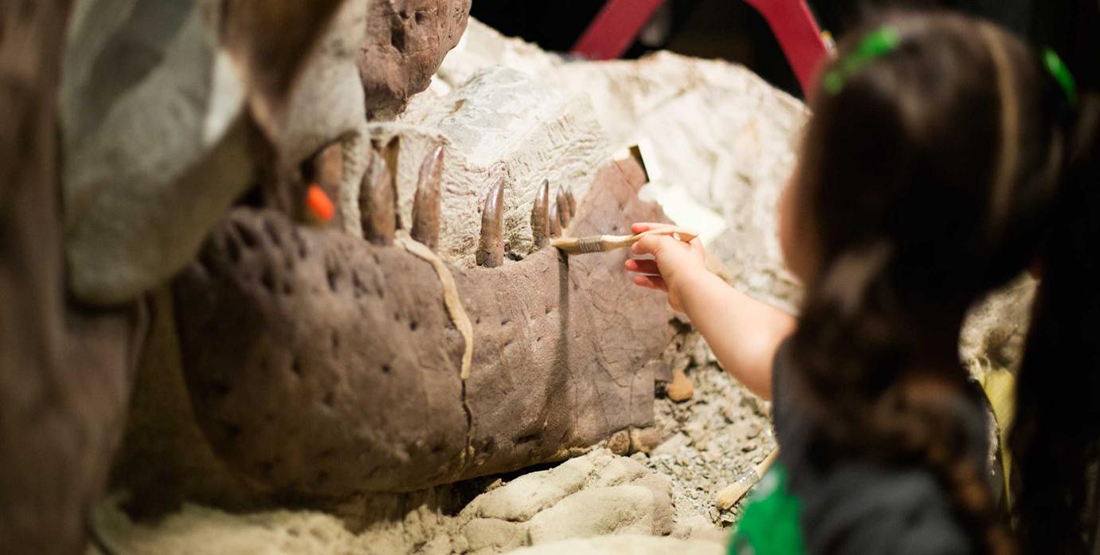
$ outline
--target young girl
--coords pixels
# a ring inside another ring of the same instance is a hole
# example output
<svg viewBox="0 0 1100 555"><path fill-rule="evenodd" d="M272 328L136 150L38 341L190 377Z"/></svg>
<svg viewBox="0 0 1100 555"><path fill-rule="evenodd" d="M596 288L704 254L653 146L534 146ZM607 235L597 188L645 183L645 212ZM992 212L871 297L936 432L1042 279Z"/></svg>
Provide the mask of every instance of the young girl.
<svg viewBox="0 0 1100 555"><path fill-rule="evenodd" d="M1031 267L1037 259L1070 151L1077 100L1071 74L1052 52L1040 53L988 23L950 14L898 15L856 34L823 71L797 169L780 202L780 237L788 267L805 285L805 299L798 319L737 292L705 269L702 247L666 237L648 237L634 245L634 253L654 258L626 262L636 284L668 292L670 305L689 316L723 366L759 396L771 399L780 454L778 464L758 489L769 498L748 507L732 549L744 553L1013 553L1007 530L999 521L986 483L987 427L978 392L957 357L959 336L966 310L984 294ZM635 224L636 233L654 224Z"/></svg>

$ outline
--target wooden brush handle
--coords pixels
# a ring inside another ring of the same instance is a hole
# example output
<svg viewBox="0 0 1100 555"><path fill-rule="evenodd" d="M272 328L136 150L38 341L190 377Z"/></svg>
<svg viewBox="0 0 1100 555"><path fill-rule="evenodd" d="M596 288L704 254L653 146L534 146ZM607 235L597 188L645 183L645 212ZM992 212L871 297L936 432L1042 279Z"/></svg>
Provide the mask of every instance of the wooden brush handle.
<svg viewBox="0 0 1100 555"><path fill-rule="evenodd" d="M682 242L689 243L697 237L697 233L675 226L663 228L651 229L641 233L630 236L630 246L642 238L651 235L660 235L677 236Z"/></svg>
<svg viewBox="0 0 1100 555"><path fill-rule="evenodd" d="M608 235L591 236L580 238L557 238L550 241L552 246L572 255L581 254L605 252L628 247L632 245L644 237L652 235L664 235L678 237L681 241L688 243L696 238L699 234L674 226L669 226L645 231L637 234L624 236Z"/></svg>

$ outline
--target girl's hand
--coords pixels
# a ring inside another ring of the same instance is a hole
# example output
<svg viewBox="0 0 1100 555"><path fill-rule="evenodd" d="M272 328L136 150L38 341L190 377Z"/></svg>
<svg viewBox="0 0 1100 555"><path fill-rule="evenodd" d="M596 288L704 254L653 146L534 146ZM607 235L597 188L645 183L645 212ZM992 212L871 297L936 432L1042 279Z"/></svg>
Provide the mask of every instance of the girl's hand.
<svg viewBox="0 0 1100 555"><path fill-rule="evenodd" d="M633 278L636 285L667 292L670 306L675 310L682 312L682 294L692 280L701 273L707 273L704 250L698 237L689 244L670 236L651 235L643 238L632 246L632 252L637 255L652 255L654 260L642 260L630 259L625 262L626 269L637 274ZM666 224L652 223L634 223L631 228L633 233L639 233L649 230L670 227Z"/></svg>

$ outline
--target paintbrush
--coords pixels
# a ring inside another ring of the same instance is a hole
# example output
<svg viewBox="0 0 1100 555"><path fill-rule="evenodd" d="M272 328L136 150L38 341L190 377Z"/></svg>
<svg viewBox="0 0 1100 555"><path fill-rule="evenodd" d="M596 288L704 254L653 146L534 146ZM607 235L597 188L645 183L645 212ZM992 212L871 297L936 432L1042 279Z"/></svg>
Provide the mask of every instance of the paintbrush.
<svg viewBox="0 0 1100 555"><path fill-rule="evenodd" d="M668 235L687 243L695 239L698 234L678 227L670 226L645 231L637 234L620 236L614 235L601 235L578 238L558 238L552 239L550 245L572 255L592 253L600 253L629 247L644 237L651 235Z"/></svg>
<svg viewBox="0 0 1100 555"><path fill-rule="evenodd" d="M776 448L760 463L750 470L743 473L730 485L724 488L717 494L716 503L719 509L727 510L735 505L765 475L775 461L780 450Z"/></svg>

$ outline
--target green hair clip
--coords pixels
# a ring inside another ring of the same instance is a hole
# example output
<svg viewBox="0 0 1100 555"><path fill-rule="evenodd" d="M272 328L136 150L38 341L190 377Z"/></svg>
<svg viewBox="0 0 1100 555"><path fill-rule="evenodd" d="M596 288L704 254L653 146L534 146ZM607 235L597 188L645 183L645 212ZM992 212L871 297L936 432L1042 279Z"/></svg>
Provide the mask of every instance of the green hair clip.
<svg viewBox="0 0 1100 555"><path fill-rule="evenodd" d="M1052 48L1047 47L1043 52L1043 60L1046 67L1062 88L1067 98L1072 106L1076 106L1078 99L1076 81L1068 67Z"/></svg>
<svg viewBox="0 0 1100 555"><path fill-rule="evenodd" d="M900 34L892 27L882 27L863 38L854 51L838 63L836 67L825 75L823 83L825 91L831 94L838 94L844 86L846 80L858 71L867 63L876 58L896 50L900 44Z"/></svg>

